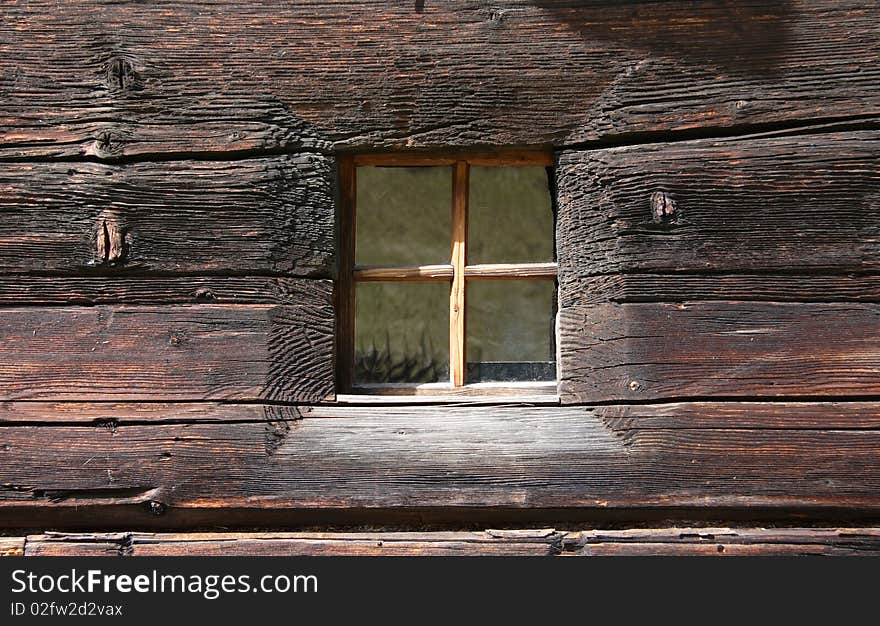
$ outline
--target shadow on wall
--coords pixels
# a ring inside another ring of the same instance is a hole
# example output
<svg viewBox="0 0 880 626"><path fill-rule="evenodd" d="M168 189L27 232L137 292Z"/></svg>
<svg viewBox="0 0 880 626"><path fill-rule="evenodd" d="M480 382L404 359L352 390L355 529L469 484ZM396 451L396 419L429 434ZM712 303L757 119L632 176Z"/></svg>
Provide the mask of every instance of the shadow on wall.
<svg viewBox="0 0 880 626"><path fill-rule="evenodd" d="M625 0L613 3L608 0L580 2L569 0L532 0L532 4L544 10L581 36L585 42L600 40L618 42L630 49L643 49L658 57L670 57L694 64L715 66L734 74L741 73L774 75L787 46L792 8L790 0L773 1L745 0L705 0L694 2L674 2L639 0Z"/></svg>

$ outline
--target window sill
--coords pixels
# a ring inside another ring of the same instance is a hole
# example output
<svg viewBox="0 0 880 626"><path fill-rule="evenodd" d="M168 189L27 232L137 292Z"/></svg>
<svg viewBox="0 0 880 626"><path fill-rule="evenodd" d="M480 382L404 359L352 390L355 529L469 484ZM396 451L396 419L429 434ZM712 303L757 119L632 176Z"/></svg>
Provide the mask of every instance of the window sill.
<svg viewBox="0 0 880 626"><path fill-rule="evenodd" d="M415 385L404 384L374 385L356 385L351 394L337 394L336 403L360 404L480 403L485 404L513 403L554 405L559 403L556 382L524 382L522 383L478 383L457 387L444 383L434 383Z"/></svg>

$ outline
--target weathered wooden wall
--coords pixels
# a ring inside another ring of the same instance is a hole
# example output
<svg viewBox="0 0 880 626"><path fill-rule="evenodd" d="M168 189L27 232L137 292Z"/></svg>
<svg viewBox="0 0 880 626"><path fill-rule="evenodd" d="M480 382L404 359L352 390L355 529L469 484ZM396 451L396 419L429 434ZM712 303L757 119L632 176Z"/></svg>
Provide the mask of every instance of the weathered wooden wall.
<svg viewBox="0 0 880 626"><path fill-rule="evenodd" d="M4 3L0 24L0 526L110 528L387 523L410 525L670 517L693 519L870 518L880 515L880 159L880 32L873 0L640 2L603 0L330 2L11 2ZM560 405L354 406L333 403L334 155L337 151L489 147L552 146L556 151L560 304ZM616 544L587 540L571 551L617 550ZM524 543L522 550L547 551L546 543Z"/></svg>

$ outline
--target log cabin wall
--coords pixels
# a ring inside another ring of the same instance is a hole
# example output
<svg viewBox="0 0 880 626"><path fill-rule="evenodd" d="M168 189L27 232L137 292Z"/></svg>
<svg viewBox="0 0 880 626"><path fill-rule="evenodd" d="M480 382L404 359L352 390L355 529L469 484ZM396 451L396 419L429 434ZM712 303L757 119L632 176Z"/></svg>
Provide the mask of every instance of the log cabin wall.
<svg viewBox="0 0 880 626"><path fill-rule="evenodd" d="M455 526L563 521L871 519L880 511L880 24L873 0L622 2L427 0L383 1L63 2L9 0L0 16L0 524L12 528L171 528L370 524ZM559 400L558 404L354 405L334 402L335 156L360 151L549 147L555 151L559 293Z"/></svg>

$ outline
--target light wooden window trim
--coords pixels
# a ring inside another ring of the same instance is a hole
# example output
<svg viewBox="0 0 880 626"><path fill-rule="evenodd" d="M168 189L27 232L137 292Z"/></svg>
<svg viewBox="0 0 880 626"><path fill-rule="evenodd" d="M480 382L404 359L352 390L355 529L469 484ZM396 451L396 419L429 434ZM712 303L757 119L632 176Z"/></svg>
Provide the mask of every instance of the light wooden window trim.
<svg viewBox="0 0 880 626"><path fill-rule="evenodd" d="M470 166L512 167L523 166L553 167L553 153L536 150L512 150L497 152L471 152L435 154L373 153L340 156L338 161L339 189L339 237L337 289L337 386L341 396L349 400L364 397L360 394L452 399L482 397L533 399L556 395L556 381L534 381L487 383L466 383L465 295L467 282L473 280L556 280L557 262L529 263L467 264L467 219ZM450 382L415 384L370 383L355 385L353 377L355 358L355 287L357 282L375 282L436 281L451 282L449 307L450 339L449 361ZM356 169L362 166L449 166L453 168L453 184L451 200L451 246L450 263L418 266L359 266L355 264L357 197Z"/></svg>

